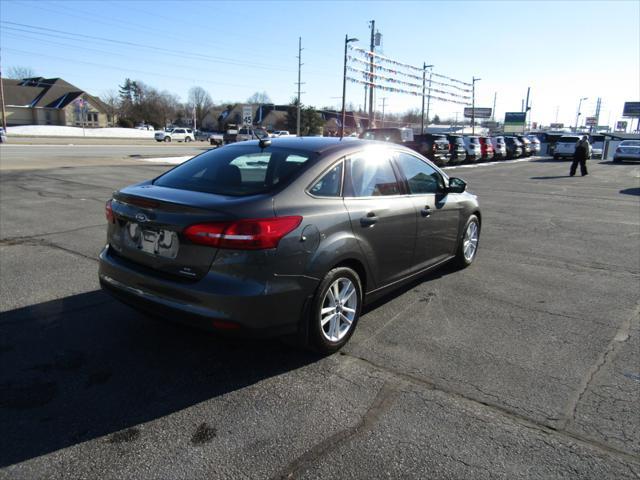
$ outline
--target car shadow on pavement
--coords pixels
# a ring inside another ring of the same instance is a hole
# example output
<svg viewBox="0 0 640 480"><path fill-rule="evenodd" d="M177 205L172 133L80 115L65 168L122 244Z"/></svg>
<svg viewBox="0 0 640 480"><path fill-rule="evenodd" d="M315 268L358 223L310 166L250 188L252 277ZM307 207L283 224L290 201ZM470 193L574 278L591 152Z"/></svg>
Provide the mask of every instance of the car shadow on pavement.
<svg viewBox="0 0 640 480"><path fill-rule="evenodd" d="M134 432L139 424L165 416L209 399L317 361L320 356L288 347L277 341L228 339L144 316L113 300L101 291L93 291L6 312L0 315L0 419L0 466L6 466L99 437L108 436L106 440L115 442L123 432Z"/></svg>

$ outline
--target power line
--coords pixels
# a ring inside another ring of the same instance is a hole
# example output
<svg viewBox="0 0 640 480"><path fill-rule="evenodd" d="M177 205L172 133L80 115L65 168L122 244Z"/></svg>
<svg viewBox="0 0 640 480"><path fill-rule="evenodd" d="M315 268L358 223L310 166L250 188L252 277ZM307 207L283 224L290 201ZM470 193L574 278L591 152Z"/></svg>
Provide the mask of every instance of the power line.
<svg viewBox="0 0 640 480"><path fill-rule="evenodd" d="M14 30L19 27L37 30L29 33L39 33L38 30L45 32L51 32L68 36L101 41L131 47L147 49L159 52L166 55L171 53L175 55L188 56L196 59L240 66L248 66L259 69L290 71L287 68L251 62L243 62L223 57L214 56L195 53L179 50L170 49L126 41L69 32L60 30L8 21L2 20L0 23L7 25ZM73 39L78 41L78 38Z"/></svg>

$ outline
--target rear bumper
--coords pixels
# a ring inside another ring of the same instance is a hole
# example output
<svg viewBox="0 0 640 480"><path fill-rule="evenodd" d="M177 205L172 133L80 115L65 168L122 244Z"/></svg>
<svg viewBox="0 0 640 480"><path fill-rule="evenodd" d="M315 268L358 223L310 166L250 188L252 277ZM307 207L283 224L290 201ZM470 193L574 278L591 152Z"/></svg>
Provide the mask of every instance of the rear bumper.
<svg viewBox="0 0 640 480"><path fill-rule="evenodd" d="M249 336L278 336L298 331L305 305L317 286L317 280L302 276L289 276L283 277L275 275L259 280L233 277L210 272L196 282L185 282L151 274L110 253L108 245L99 255L99 280L102 288L119 300L139 310L174 321L210 330L232 331Z"/></svg>
<svg viewBox="0 0 640 480"><path fill-rule="evenodd" d="M628 154L614 154L614 160L623 160L636 161L640 161L640 155Z"/></svg>

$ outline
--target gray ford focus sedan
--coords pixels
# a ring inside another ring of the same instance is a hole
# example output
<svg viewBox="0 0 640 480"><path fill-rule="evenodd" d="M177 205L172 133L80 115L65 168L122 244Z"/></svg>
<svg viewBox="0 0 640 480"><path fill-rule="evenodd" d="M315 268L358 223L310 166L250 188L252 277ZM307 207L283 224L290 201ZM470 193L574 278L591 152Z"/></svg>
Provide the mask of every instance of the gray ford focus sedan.
<svg viewBox="0 0 640 480"><path fill-rule="evenodd" d="M347 342L356 327L363 305L407 281L450 260L465 268L475 260L482 218L476 196L466 191L466 182L448 176L418 153L398 145L353 139L299 137L243 142L208 151L157 177L115 192L105 206L108 225L107 244L100 255L99 278L103 288L122 301L143 311L206 328L269 336L288 335L323 353L335 352Z"/></svg>

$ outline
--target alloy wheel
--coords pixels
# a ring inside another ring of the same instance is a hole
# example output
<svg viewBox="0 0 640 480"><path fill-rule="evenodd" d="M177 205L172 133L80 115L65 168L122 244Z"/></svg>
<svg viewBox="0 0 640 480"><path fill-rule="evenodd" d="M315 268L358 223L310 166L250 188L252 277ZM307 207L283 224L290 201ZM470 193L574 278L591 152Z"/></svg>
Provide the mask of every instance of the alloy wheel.
<svg viewBox="0 0 640 480"><path fill-rule="evenodd" d="M463 241L463 253L466 261L469 262L474 258L477 248L479 237L479 232L478 225L475 221L471 221L467 227Z"/></svg>
<svg viewBox="0 0 640 480"><path fill-rule="evenodd" d="M355 319L358 306L358 296L356 292L356 287L350 279L342 277L335 280L327 290L323 299L319 315L319 319L323 336L331 342L338 342L349 332Z"/></svg>

